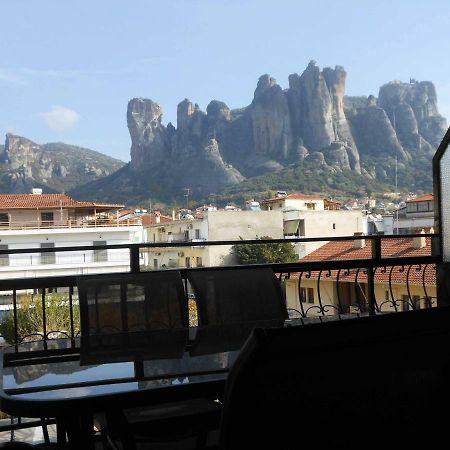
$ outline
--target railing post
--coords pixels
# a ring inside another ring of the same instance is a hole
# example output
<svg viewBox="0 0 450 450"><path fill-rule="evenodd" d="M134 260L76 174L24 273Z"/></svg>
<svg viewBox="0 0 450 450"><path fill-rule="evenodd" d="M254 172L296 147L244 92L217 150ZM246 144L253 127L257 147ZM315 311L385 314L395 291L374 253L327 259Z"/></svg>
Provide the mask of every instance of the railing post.
<svg viewBox="0 0 450 450"><path fill-rule="evenodd" d="M140 250L138 246L130 246L129 251L130 249L130 269L131 273L139 273L140 271L139 254L139 250Z"/></svg>
<svg viewBox="0 0 450 450"><path fill-rule="evenodd" d="M368 295L368 303L369 315L375 315L376 313L375 285L375 272L373 267L367 267ZM372 256L372 260L376 262L376 266L378 266L382 257L381 246L381 236L375 236L371 241Z"/></svg>
<svg viewBox="0 0 450 450"><path fill-rule="evenodd" d="M372 316L376 314L375 301L374 277L374 270L371 266L366 269L367 270L368 290L368 307L369 315Z"/></svg>

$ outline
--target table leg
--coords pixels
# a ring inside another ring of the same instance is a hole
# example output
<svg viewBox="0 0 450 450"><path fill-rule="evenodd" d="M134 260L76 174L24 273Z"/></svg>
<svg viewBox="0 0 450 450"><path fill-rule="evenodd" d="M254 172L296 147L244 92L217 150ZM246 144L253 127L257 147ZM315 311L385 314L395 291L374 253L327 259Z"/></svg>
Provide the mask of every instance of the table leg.
<svg viewBox="0 0 450 450"><path fill-rule="evenodd" d="M62 424L61 433L66 431L69 444L69 448L72 450L95 450L95 444L93 426L93 415L88 413L89 414L65 416L61 419ZM58 434L58 444L60 441L60 437ZM63 439L61 435L61 441Z"/></svg>

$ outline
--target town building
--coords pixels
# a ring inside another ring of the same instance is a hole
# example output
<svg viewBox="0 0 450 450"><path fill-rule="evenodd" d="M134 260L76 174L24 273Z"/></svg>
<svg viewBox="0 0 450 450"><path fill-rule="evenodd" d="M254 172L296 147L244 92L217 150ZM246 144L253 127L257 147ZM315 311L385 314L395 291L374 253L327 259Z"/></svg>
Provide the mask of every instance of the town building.
<svg viewBox="0 0 450 450"><path fill-rule="evenodd" d="M286 298L288 307L302 312L309 316L328 314L363 312L367 309L368 288L366 271L359 269L327 270L321 273L317 271L291 274L289 279L286 279ZM374 277L374 289L378 310L388 312L411 310L413 304L416 309L436 306L436 271L433 265L404 266L377 268ZM300 260L303 263L314 261L355 260L367 260L372 258L371 245L362 238L354 241L338 241L330 242ZM397 239L394 246L387 240L382 241L382 258L426 256L431 255L431 239L427 237Z"/></svg>
<svg viewBox="0 0 450 450"><path fill-rule="evenodd" d="M266 236L275 239L283 239L283 217L281 211L262 211L218 210L210 206L196 211L195 215L186 213L173 220L158 223L144 224L145 241L152 243L173 243L175 247L150 248L145 252L146 265L152 269L157 269L167 267L196 267L234 264L236 262L231 251L231 245L209 246L192 246L176 247L177 243L212 241L245 240L261 238Z"/></svg>
<svg viewBox="0 0 450 450"><path fill-rule="evenodd" d="M261 202L261 209L268 211L281 211L283 215L283 232L285 237L328 237L351 236L357 233L367 234L367 218L362 210L343 210L337 209L338 203L317 196L313 196L296 193L288 194L280 190L276 196ZM308 242L295 244L296 250L300 258L309 254L327 242L327 240L314 242Z"/></svg>
<svg viewBox="0 0 450 450"><path fill-rule="evenodd" d="M43 194L41 189L34 189L32 194L0 194L0 250L29 249L47 249L72 246L100 246L116 244L142 243L143 237L142 221L134 218L119 218L118 210L124 205L78 201L65 194ZM84 251L28 253L4 254L0 255L0 277L5 278L24 278L46 276L71 275L106 272L119 272L129 270L129 249L107 249L99 248L98 250Z"/></svg>
<svg viewBox="0 0 450 450"><path fill-rule="evenodd" d="M405 202L405 206L396 212L394 220L394 234L411 234L420 232L422 230L428 233L433 226L434 228L434 199L433 194L425 194Z"/></svg>

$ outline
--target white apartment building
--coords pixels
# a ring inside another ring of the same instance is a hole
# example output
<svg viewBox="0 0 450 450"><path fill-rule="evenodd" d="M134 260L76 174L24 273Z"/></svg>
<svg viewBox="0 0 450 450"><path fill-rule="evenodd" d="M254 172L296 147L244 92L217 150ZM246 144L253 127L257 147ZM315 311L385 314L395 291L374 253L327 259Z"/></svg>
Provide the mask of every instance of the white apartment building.
<svg viewBox="0 0 450 450"><path fill-rule="evenodd" d="M433 194L426 194L417 197L412 200L406 201L405 207L398 210L394 216L394 233L397 234L420 233L422 229L428 232L434 227L434 199Z"/></svg>
<svg viewBox="0 0 450 450"><path fill-rule="evenodd" d="M0 195L0 250L52 248L74 246L100 246L104 245L138 243L143 241L143 228L140 220L120 220L117 211L124 205L77 201L64 194L42 194L41 190L34 189L32 194L8 194ZM0 256L0 274L2 278L20 278L128 271L130 262L128 249L100 249L88 251L52 252L9 254L5 253Z"/></svg>
<svg viewBox="0 0 450 450"><path fill-rule="evenodd" d="M196 218L192 215L185 218L146 225L144 226L145 240L152 243L179 243L190 242L240 240L240 239L249 240L266 236L276 239L283 239L283 217L281 211L248 211L226 210L205 210L202 218ZM236 263L231 252L231 245L209 246L203 246L191 247L149 248L145 255L147 266L153 269L168 267L193 267L227 265Z"/></svg>
<svg viewBox="0 0 450 450"><path fill-rule="evenodd" d="M364 212L360 210L340 210L336 208L336 203L328 201L316 196L311 196L297 193L289 194L279 191L275 197L261 201L261 209L271 211L281 211L283 215L283 228L284 236L289 237L330 237L349 236L359 233L367 234L367 220ZM320 241L295 244L300 258L304 257L326 243L328 241Z"/></svg>

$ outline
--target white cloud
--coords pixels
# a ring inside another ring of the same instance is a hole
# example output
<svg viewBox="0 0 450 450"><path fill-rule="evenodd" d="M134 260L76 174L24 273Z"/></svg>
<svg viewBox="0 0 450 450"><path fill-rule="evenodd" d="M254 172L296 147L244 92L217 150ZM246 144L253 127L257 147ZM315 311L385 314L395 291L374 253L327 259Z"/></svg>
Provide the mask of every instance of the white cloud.
<svg viewBox="0 0 450 450"><path fill-rule="evenodd" d="M58 131L64 131L75 127L78 123L80 119L80 116L77 112L65 107L54 105L49 112L43 112L38 114L44 121L49 128Z"/></svg>
<svg viewBox="0 0 450 450"><path fill-rule="evenodd" d="M8 83L17 84L21 84L21 85L25 84L25 82L19 74L9 69L0 67L0 81Z"/></svg>

